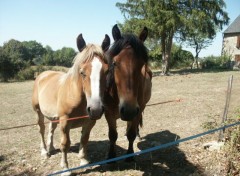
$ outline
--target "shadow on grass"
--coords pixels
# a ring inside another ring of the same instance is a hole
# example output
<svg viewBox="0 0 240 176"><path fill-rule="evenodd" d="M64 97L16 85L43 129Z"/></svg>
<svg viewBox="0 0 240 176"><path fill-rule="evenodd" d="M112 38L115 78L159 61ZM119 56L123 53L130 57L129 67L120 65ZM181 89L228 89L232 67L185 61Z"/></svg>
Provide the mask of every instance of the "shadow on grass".
<svg viewBox="0 0 240 176"><path fill-rule="evenodd" d="M10 162L4 163L5 160L9 160L5 157L6 156L0 155L0 175L5 175L22 176L24 175L29 176L34 176L36 175L35 171L30 170L32 169L26 168L26 169L21 166L17 165L15 164L17 163L12 162L8 163ZM10 173L12 174L9 174Z"/></svg>
<svg viewBox="0 0 240 176"><path fill-rule="evenodd" d="M177 145L171 147L154 151L150 153L143 154L135 157L135 161L129 163L122 161L122 160L112 164L107 164L99 166L95 166L91 168L82 169L77 171L73 171L73 175L89 174L93 172L98 172L103 173L109 171L113 172L113 176L115 174L125 175L127 171L130 172L138 171L143 172L143 176L154 175L160 175L173 176L177 175L182 176L193 174L193 173L203 175L200 169L192 163L188 161L183 151L180 150ZM174 134L169 131L163 131L155 133L149 134L143 137L141 141L137 143L137 147L141 150L147 149L156 146L174 141L180 139L179 135ZM90 141L88 147L89 157L92 163L100 161L105 159L108 151L108 141L106 140L104 141ZM121 156L126 153L126 149L116 146L117 156ZM70 147L72 152L78 152L78 148L76 144L75 146Z"/></svg>

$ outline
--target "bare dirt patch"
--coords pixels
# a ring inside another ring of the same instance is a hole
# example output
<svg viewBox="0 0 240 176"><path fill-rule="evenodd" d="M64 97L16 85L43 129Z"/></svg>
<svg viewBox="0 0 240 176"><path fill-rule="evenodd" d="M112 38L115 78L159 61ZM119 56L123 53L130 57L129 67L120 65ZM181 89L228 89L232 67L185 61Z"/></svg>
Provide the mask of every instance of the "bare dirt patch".
<svg viewBox="0 0 240 176"><path fill-rule="evenodd" d="M138 151L186 137L206 131L206 128L215 127L220 125L222 115L225 102L228 78L232 73L234 80L232 94L232 98L229 111L229 117L239 108L240 90L240 72L184 73L179 74L174 74L170 76L157 76L153 78L153 84L152 97L149 104L156 104L146 108L144 114L144 126L140 131L142 140L135 140L135 151ZM182 143L179 145L145 154L136 157L136 162L128 163L121 161L111 165L97 166L90 168L74 171L74 175L164 175L221 175L223 169L224 155L221 155L222 151L210 151L203 148L203 143L218 139L216 133L206 136ZM40 156L40 137L37 126L21 128L0 131L0 175L46 175L61 170L60 163L61 154L59 150L47 160L43 161ZM12 83L0 83L0 128L36 123L36 118L31 106L31 97L33 81L28 82ZM107 124L104 117L101 118L93 129L90 137L89 148L89 156L92 162L100 161L105 159L108 149L108 133ZM79 160L77 154L80 135L80 128L71 130L71 149L68 155L69 164L70 168L79 166ZM118 127L119 137L117 143L118 156L123 155L126 151L128 143L125 134L126 126L125 122L118 120ZM56 129L55 140L55 148L59 149L59 131ZM158 103L181 98L181 102L171 102L163 104Z"/></svg>

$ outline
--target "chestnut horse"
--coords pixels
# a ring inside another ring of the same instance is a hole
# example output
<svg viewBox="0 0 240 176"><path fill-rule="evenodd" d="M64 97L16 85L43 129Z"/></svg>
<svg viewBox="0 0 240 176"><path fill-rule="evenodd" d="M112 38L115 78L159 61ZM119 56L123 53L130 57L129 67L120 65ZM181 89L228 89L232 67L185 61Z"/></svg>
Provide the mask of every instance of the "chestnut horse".
<svg viewBox="0 0 240 176"><path fill-rule="evenodd" d="M46 158L51 151L54 150L53 143L53 133L57 126L57 122L50 122L49 129L48 141L46 146L44 138L45 125L44 124L44 117L48 118L50 121L59 120L61 135L61 140L60 149L62 153L61 165L64 169L68 169L67 152L70 146L70 137L69 132L71 128L82 127L82 135L80 141L80 147L79 151L80 159L80 165L86 164L88 163L86 153L86 145L89 139L90 132L95 124L97 119L101 118L104 111L104 107L102 102L105 89L106 89L106 79L108 68L107 62L104 51L108 50L110 43L110 38L106 35L101 47L97 45L91 44L86 45L81 33L77 39L77 45L80 52L75 56L73 65L67 73L52 71L47 71L40 74L35 80L32 98L32 105L38 116L38 124L40 128L41 140L41 155ZM69 119L81 116L87 116L88 114L89 118L74 120L69 120Z"/></svg>
<svg viewBox="0 0 240 176"><path fill-rule="evenodd" d="M151 94L152 83L151 82L152 77L152 73L148 66L148 53L146 48L143 43L147 37L148 31L146 26L138 37L132 34L128 34L122 35L116 24L112 30L112 34L115 41L112 46L107 52L107 56L109 67L109 73L107 79L107 90L105 94L105 116L108 123L109 131L110 146L108 156L108 158L112 158L116 157L115 146L118 135L116 128L117 128L116 120L119 118L124 121L127 121L127 129L126 133L129 143L127 154L134 153L133 144L137 134L139 125L142 126L142 114L148 101L150 100ZM127 161L131 161L135 158L131 157L126 159Z"/></svg>

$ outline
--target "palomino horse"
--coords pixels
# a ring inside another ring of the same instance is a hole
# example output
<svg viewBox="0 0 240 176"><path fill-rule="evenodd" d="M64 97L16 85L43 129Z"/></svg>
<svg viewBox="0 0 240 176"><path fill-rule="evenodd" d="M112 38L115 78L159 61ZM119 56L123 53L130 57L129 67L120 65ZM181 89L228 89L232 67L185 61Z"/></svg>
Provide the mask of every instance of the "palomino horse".
<svg viewBox="0 0 240 176"><path fill-rule="evenodd" d="M79 153L80 157L80 164L82 165L87 163L86 149L86 145L89 139L90 132L95 124L97 119L101 118L104 111L104 107L102 102L106 84L106 79L108 68L107 62L104 51L108 50L110 43L110 38L106 35L101 47L97 45L90 44L86 45L81 33L77 39L77 45L80 52L75 57L73 65L67 73L52 71L48 71L44 72L37 77L35 81L32 98L32 105L38 116L38 124L40 128L41 140L41 155L45 157L54 149L53 144L53 133L57 126L57 122L50 122L47 146L44 139L45 124L44 126L44 117L48 118L50 121L59 120L61 135L61 140L60 149L62 153L61 165L64 169L68 169L67 152L70 147L70 137L69 132L71 128L82 127L82 136L81 136ZM72 118L89 115L89 118L70 120Z"/></svg>
<svg viewBox="0 0 240 176"><path fill-rule="evenodd" d="M143 43L147 37L148 31L146 26L138 37L132 34L128 34L122 35L116 24L112 30L112 34L115 41L111 48L108 50L107 55L109 67L109 73L107 79L107 90L105 96L105 116L108 123L109 131L110 146L108 156L108 158L112 158L116 157L115 145L118 135L116 128L116 120L120 117L123 121L127 121L127 136L129 143L127 153L129 154L134 152L133 148L133 144L137 134L139 125L142 126L142 112L144 111L146 104L149 100L151 96L151 92L152 82L151 84L152 73L148 66L148 55L147 50ZM129 161L133 160L133 157L125 159Z"/></svg>

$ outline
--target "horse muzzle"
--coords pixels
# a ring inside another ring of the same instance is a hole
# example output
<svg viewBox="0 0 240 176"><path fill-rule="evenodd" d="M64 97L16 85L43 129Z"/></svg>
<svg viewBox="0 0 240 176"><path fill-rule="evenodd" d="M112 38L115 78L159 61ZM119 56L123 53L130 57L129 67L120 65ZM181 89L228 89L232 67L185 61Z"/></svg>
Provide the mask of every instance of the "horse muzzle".
<svg viewBox="0 0 240 176"><path fill-rule="evenodd" d="M104 107L102 106L99 108L97 108L89 106L87 108L87 112L89 116L90 119L93 120L97 120L101 118L104 112Z"/></svg>
<svg viewBox="0 0 240 176"><path fill-rule="evenodd" d="M136 106L125 103L124 103L119 106L119 110L120 116L123 121L131 121L136 117L139 115L140 111L140 110L139 106Z"/></svg>

